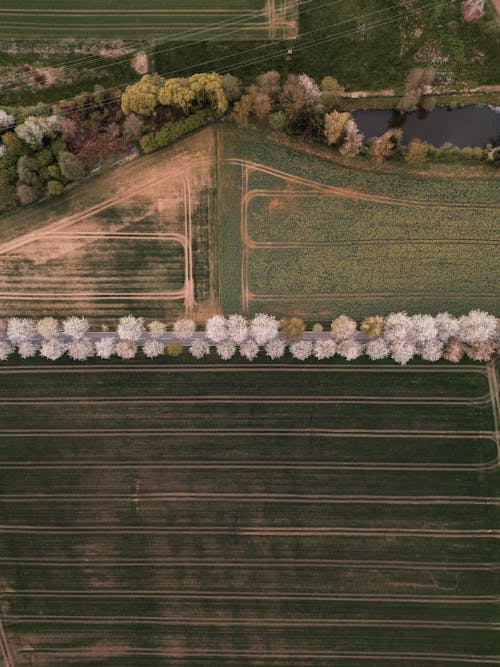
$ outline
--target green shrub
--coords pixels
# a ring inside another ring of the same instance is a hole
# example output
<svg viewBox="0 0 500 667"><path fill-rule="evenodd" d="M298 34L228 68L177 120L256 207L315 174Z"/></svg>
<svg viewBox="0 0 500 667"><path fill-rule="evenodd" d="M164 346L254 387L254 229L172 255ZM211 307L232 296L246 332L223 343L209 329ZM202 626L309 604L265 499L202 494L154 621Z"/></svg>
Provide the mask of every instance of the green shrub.
<svg viewBox="0 0 500 667"><path fill-rule="evenodd" d="M55 196L59 195L63 192L64 188L63 184L60 182L56 180L50 180L47 184L47 189L50 195Z"/></svg>
<svg viewBox="0 0 500 667"><path fill-rule="evenodd" d="M81 161L73 154L67 151L61 151L58 155L58 161L59 167L63 176L70 181L75 181L81 179L85 173L84 167Z"/></svg>
<svg viewBox="0 0 500 667"><path fill-rule="evenodd" d="M40 167L46 167L53 162L53 156L51 150L48 148L44 148L35 154L34 156Z"/></svg>
<svg viewBox="0 0 500 667"><path fill-rule="evenodd" d="M48 166L48 172L49 176L53 179L59 180L61 178L62 174L60 169L58 165L56 164L52 164Z"/></svg>
<svg viewBox="0 0 500 667"><path fill-rule="evenodd" d="M65 151L67 151L67 146L66 142L60 137L56 139L51 143L50 149L54 157L57 158L60 152Z"/></svg>
<svg viewBox="0 0 500 667"><path fill-rule="evenodd" d="M199 128L205 124L208 117L213 115L212 109L206 109L197 112L190 116L180 121L166 123L160 130L144 135L139 142L140 147L143 153L147 154L164 147L170 144L183 135Z"/></svg>
<svg viewBox="0 0 500 667"><path fill-rule="evenodd" d="M274 131L278 131L279 132L284 130L287 124L287 120L286 115L282 110L276 112L269 115L268 122L269 127Z"/></svg>
<svg viewBox="0 0 500 667"><path fill-rule="evenodd" d="M13 207L16 203L15 198L16 191L14 186L11 182L7 170L0 169L0 211L6 210Z"/></svg>
<svg viewBox="0 0 500 667"><path fill-rule="evenodd" d="M16 195L18 199L20 204L23 205L29 204L33 202L35 198L35 193L34 188L26 184L22 183L17 186Z"/></svg>
<svg viewBox="0 0 500 667"><path fill-rule="evenodd" d="M181 355L183 351L183 347L181 343L174 341L169 343L166 347L166 352L167 356L173 357L177 357Z"/></svg>

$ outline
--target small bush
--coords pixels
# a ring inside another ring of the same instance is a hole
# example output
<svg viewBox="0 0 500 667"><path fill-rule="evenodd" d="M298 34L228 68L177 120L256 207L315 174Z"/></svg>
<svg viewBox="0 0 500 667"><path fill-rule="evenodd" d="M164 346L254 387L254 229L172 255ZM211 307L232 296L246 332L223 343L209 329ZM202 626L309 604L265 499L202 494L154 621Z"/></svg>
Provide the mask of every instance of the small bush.
<svg viewBox="0 0 500 667"><path fill-rule="evenodd" d="M178 357L182 354L183 350L183 347L181 343L174 341L169 343L166 347L166 354L171 357Z"/></svg>
<svg viewBox="0 0 500 667"><path fill-rule="evenodd" d="M50 195L55 196L62 194L64 187L62 183L56 180L50 180L47 184L47 189Z"/></svg>
<svg viewBox="0 0 500 667"><path fill-rule="evenodd" d="M67 151L61 151L58 155L58 162L62 175L70 181L75 181L80 179L85 175L85 170L80 160L73 154Z"/></svg>

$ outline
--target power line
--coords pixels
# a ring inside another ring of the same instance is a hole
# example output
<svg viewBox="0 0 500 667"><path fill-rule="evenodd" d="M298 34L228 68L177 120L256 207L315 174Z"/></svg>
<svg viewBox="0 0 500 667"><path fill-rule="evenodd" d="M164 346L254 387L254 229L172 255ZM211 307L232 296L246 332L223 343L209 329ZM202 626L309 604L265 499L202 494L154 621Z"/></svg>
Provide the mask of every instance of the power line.
<svg viewBox="0 0 500 667"><path fill-rule="evenodd" d="M420 10L427 9L435 6L435 2L430 3L404 12L394 17L367 25L363 25L353 30L347 30L343 32L329 36L294 47L294 51L300 51L308 48L315 47L320 44L335 41L348 35L371 30L379 26L391 24L407 16ZM66 111L66 113L75 113L87 109L91 109L113 101L121 99L121 95L106 98L99 103L90 103L75 107ZM270 53L264 55L244 62L243 65L250 65L270 59ZM236 64L242 65L241 61L228 66L220 68L218 72L223 73L231 71ZM166 73L160 75L167 76L198 66L199 65L193 65ZM232 54L228 56L198 64L207 64L225 59L236 56ZM386 10L377 10L364 16L368 16L379 13ZM304 32L302 36L317 32L318 30ZM245 52L253 51L257 48L262 49L262 45L251 49L247 49ZM332 26L323 26L320 31ZM358 17L344 21L348 22ZM125 82L123 85L129 85ZM275 43L279 43L278 39ZM270 44L265 46L272 46ZM15 127L13 125L8 127Z"/></svg>
<svg viewBox="0 0 500 667"><path fill-rule="evenodd" d="M186 31L173 36L169 36L169 39L178 41L189 36L198 37L206 33L219 30L222 25L241 23L254 20L255 16L248 17L245 16L232 19L226 19L218 22L209 28ZM199 40L179 44L160 51L152 51L150 55L155 55L159 53L166 53L191 46L196 45ZM74 66L77 62L81 65L89 65L93 62L100 61L99 56L87 56L80 59L67 61L69 67ZM134 45L128 45L128 49L146 45L153 45L165 41L165 37L161 37L146 41L142 40ZM305 10L307 12L313 9L320 9L326 6L337 4L343 0L333 0L318 7ZM111 63L115 65L127 60L130 54ZM94 71L109 67L108 63L93 68ZM301 7L301 13L303 6L315 1L316 0L303 0ZM241 30L237 29L226 33L228 35L238 34ZM0 91L9 89L9 85L0 87ZM264 10L255 14L265 16L266 12ZM12 83L10 87L15 87L17 84ZM62 63L64 67L64 60Z"/></svg>

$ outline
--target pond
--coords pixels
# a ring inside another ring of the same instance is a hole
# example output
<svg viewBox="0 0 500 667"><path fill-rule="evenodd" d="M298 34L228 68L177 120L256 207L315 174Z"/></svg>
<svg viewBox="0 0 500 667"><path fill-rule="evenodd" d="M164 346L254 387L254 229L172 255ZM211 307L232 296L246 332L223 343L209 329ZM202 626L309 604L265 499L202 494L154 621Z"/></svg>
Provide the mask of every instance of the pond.
<svg viewBox="0 0 500 667"><path fill-rule="evenodd" d="M448 142L458 147L496 145L500 144L500 107L494 107L484 104L479 104L451 110L446 107L437 107L430 113L420 110L406 114L401 114L392 110L376 110L356 111L352 114L359 127L360 131L364 133L366 139L382 134L390 128L401 128L403 132L403 143L407 144L413 139L418 138L435 146L440 146Z"/></svg>

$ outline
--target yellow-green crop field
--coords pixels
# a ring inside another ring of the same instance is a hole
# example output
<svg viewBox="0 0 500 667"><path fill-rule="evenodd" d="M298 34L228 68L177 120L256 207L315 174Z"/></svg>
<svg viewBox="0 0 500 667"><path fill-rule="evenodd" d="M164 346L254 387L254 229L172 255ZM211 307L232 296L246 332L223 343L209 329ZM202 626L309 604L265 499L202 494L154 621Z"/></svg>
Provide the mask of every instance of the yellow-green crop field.
<svg viewBox="0 0 500 667"><path fill-rule="evenodd" d="M267 310L280 314L299 314L309 320L326 318L344 311L358 318L373 312L386 314L394 310L435 313L445 309L458 314L474 307L497 310L500 269L498 262L500 205L500 182L498 176L458 180L430 177L413 173L387 173L364 169L343 166L308 152L297 150L238 132L225 132L223 144L224 155L221 187L221 275L227 278L221 282L221 300L225 311L240 310L251 313Z"/></svg>

